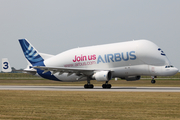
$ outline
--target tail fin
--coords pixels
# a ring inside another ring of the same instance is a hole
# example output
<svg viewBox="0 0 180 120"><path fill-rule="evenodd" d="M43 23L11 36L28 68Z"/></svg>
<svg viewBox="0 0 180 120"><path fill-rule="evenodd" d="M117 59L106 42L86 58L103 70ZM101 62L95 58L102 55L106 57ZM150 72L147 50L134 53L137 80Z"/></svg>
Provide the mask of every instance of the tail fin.
<svg viewBox="0 0 180 120"><path fill-rule="evenodd" d="M11 72L12 70L10 66L10 63L8 62L8 58L3 58L2 61L2 71L5 72Z"/></svg>
<svg viewBox="0 0 180 120"><path fill-rule="evenodd" d="M33 65L40 62L43 62L44 60L39 53L31 44L28 40L24 39L19 39L19 42L21 46L25 56L28 61Z"/></svg>

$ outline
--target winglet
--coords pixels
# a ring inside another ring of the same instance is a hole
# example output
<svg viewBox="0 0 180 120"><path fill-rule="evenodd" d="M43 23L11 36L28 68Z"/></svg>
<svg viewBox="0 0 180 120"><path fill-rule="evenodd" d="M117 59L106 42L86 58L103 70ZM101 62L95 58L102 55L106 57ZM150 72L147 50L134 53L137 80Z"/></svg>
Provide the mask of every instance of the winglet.
<svg viewBox="0 0 180 120"><path fill-rule="evenodd" d="M10 63L8 62L8 58L3 58L2 61L2 71L5 72L11 72L12 70L10 66Z"/></svg>

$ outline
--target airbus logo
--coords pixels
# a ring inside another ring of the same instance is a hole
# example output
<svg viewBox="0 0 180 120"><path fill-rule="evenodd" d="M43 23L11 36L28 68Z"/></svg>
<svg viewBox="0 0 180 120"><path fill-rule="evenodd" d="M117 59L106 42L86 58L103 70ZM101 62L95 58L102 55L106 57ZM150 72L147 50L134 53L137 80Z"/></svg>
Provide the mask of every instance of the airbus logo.
<svg viewBox="0 0 180 120"><path fill-rule="evenodd" d="M97 64L102 63L118 62L122 61L123 59L123 61L134 60L136 59L135 51L129 51L131 52L121 53L107 54L106 54L103 56L99 55L97 60Z"/></svg>

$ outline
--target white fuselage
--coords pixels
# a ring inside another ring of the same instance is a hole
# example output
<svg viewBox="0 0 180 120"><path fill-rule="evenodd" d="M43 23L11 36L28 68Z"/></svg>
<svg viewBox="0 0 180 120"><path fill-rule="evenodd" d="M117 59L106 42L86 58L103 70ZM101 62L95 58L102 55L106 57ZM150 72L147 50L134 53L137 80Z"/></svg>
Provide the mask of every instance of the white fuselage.
<svg viewBox="0 0 180 120"><path fill-rule="evenodd" d="M161 49L155 44L147 40L136 40L138 41L133 41L117 43L101 45L86 47L72 49L64 52L45 60L44 63L47 67L64 67L89 69L100 70L108 70L113 71L113 78L118 77L122 78L128 76L138 76L142 75L155 76L167 76L176 74L178 70L177 68L171 66L171 64L167 57ZM74 74L70 76L67 77L67 73L60 75L58 73L54 74L54 76L62 81L76 81L78 76ZM82 79L80 80L86 80L84 79L86 78Z"/></svg>

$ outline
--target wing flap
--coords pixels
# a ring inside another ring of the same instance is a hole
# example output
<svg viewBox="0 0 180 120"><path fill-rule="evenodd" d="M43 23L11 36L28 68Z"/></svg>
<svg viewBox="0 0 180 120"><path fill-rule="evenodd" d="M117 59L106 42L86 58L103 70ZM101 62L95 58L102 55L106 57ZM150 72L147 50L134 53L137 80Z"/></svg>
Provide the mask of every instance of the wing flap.
<svg viewBox="0 0 180 120"><path fill-rule="evenodd" d="M52 74L55 74L59 72L59 75L62 75L64 73L68 73L67 76L69 76L73 74L74 73L79 76L80 76L80 78L85 76L89 76L91 75L96 71L101 71L101 69L96 69L82 68L77 68L63 67L53 67L39 66L34 66L31 68L43 70L44 71L43 74L47 72L51 71Z"/></svg>

